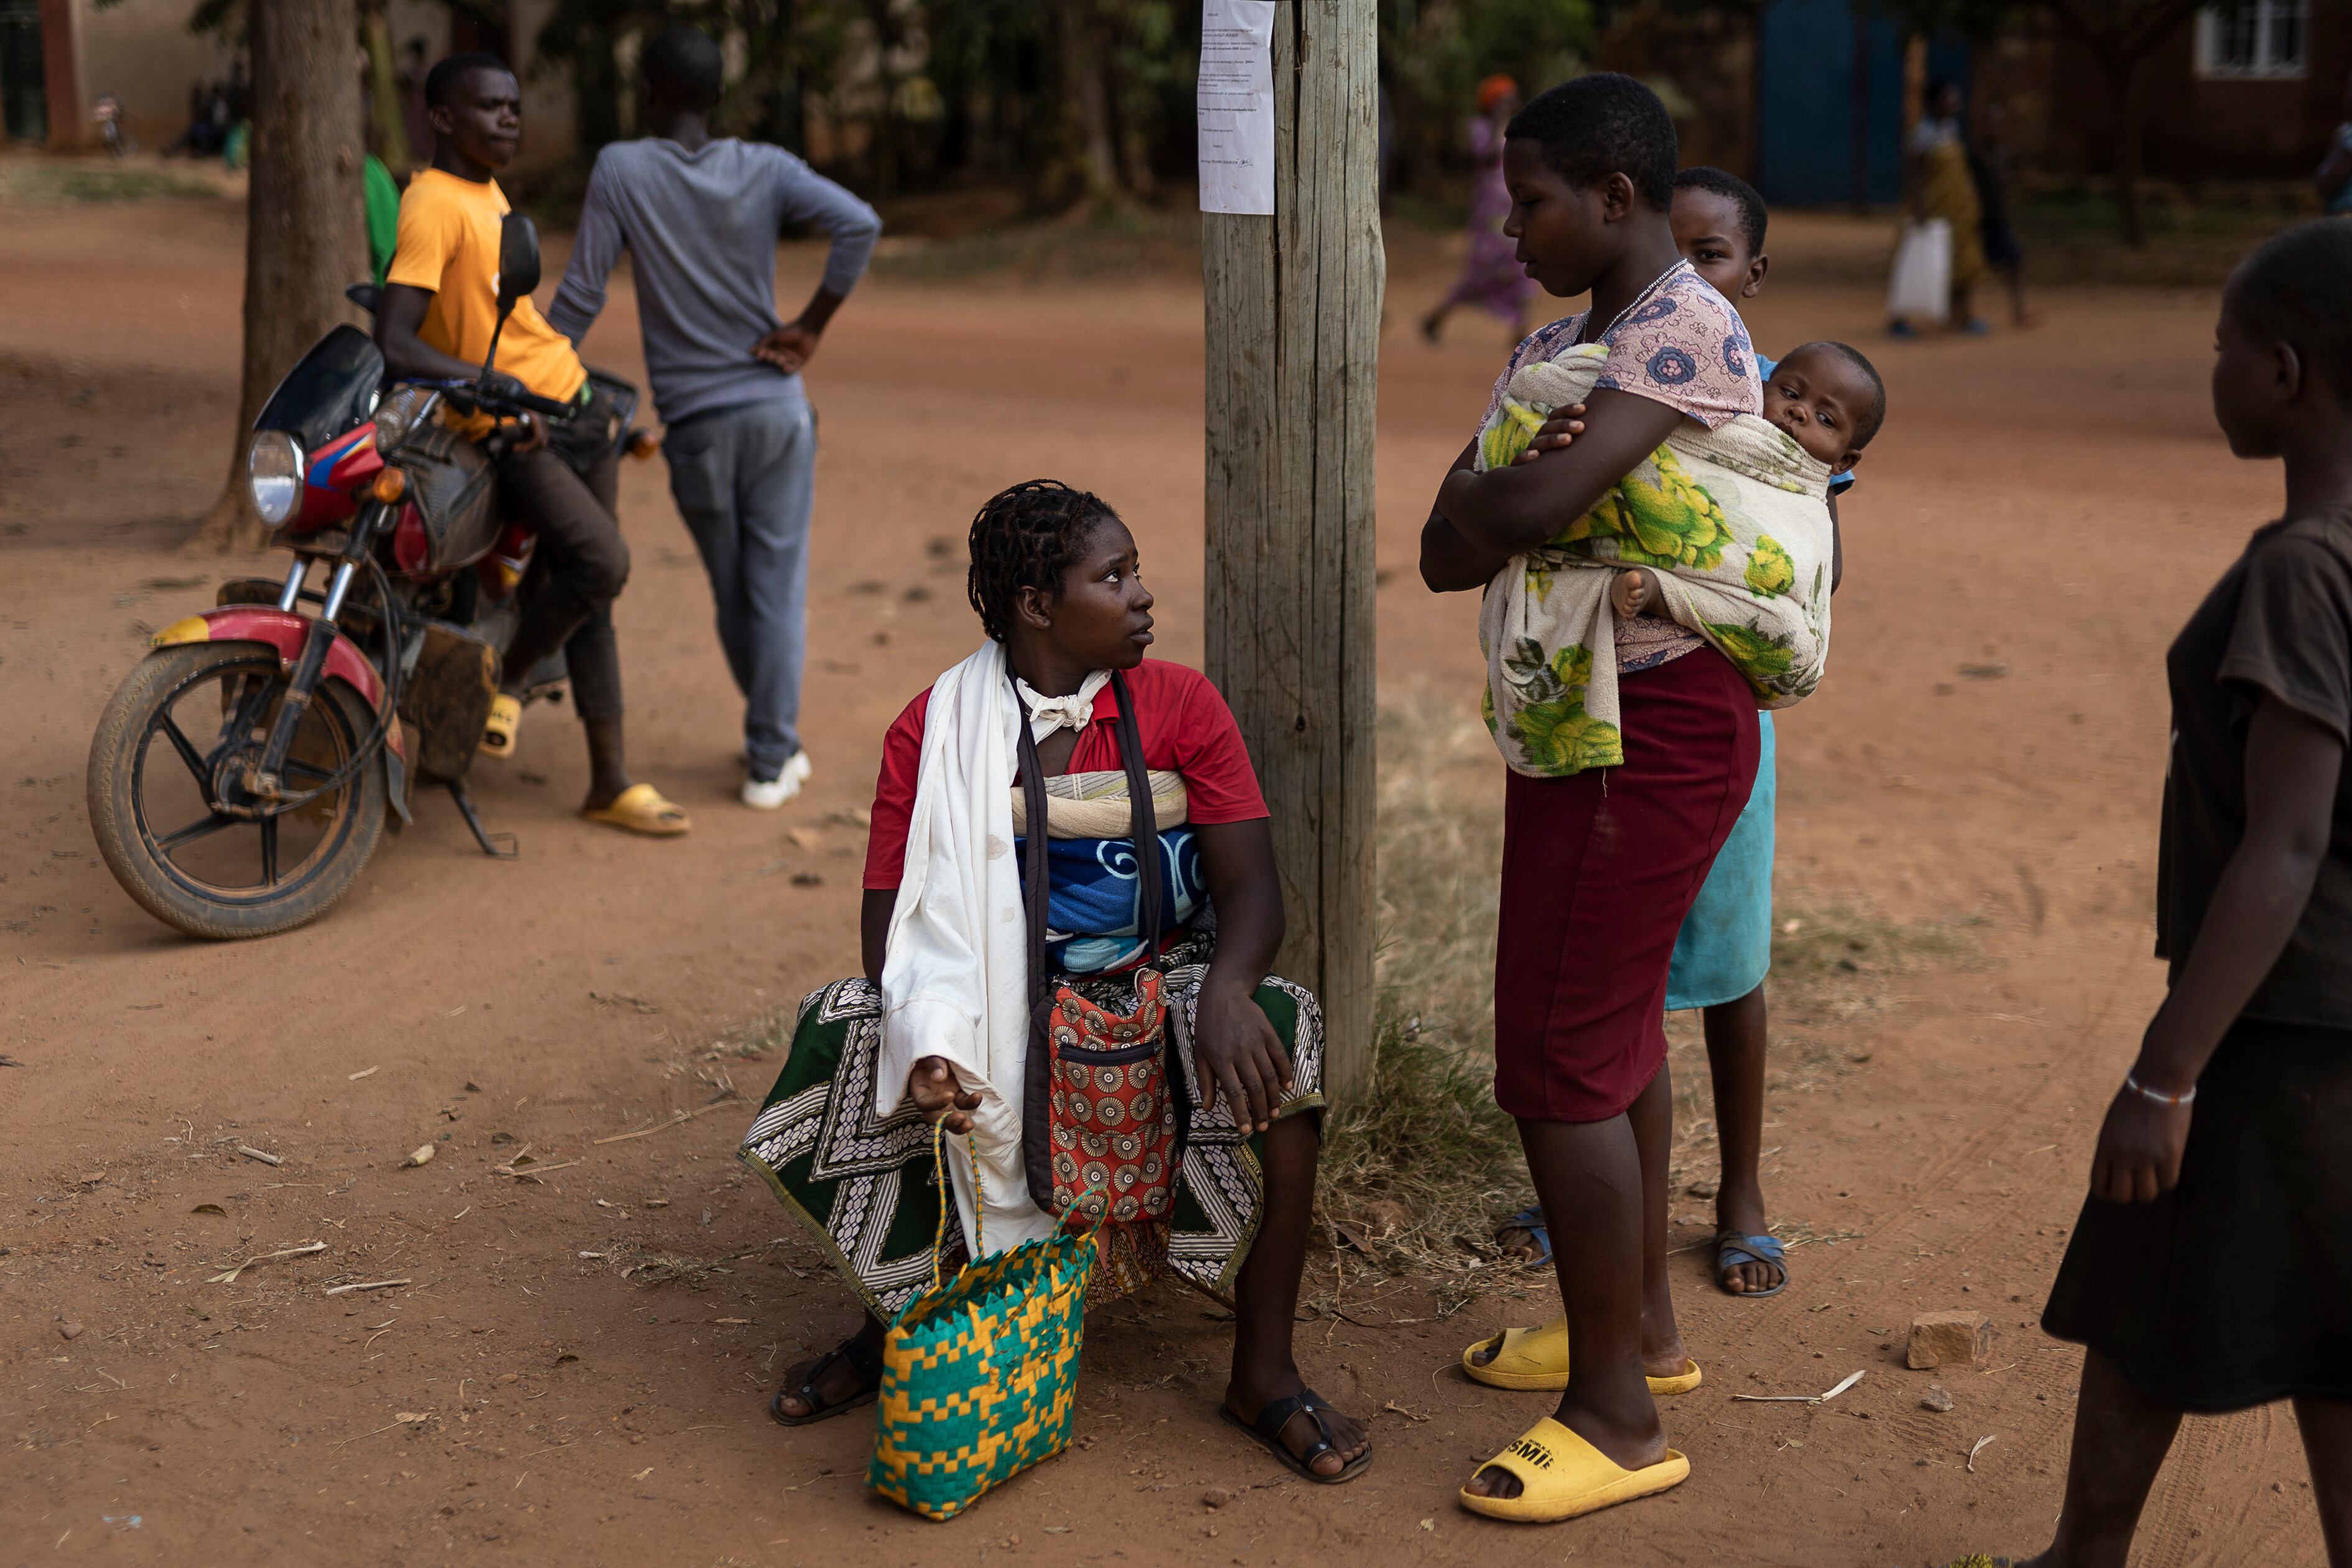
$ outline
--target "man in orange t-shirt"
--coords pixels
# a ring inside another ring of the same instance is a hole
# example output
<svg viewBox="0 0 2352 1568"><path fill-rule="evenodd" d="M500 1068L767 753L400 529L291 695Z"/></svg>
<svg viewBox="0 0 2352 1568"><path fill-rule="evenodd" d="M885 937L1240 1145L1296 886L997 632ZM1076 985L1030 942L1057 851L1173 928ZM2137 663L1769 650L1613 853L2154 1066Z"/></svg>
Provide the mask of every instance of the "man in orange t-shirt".
<svg viewBox="0 0 2352 1568"><path fill-rule="evenodd" d="M414 177L401 203L397 240L377 319L376 340L393 374L408 379L477 381L497 331L497 365L488 383L582 406L578 426L551 429L533 415L494 442L500 504L534 527L544 565L535 565L523 613L505 654L502 682L481 745L490 756L512 755L526 684L534 666L561 647L590 752L591 782L582 810L591 818L657 837L684 833L687 815L648 784L631 784L625 765L619 666L610 606L627 579L630 556L616 522L616 455L609 443L584 434L607 428L579 356L524 298L498 332L497 293L501 220L509 206L493 175L514 157L520 137L520 86L505 64L487 54L462 54L439 61L426 76L425 96L436 137L433 163ZM496 422L479 416L466 427L477 440L493 436Z"/></svg>

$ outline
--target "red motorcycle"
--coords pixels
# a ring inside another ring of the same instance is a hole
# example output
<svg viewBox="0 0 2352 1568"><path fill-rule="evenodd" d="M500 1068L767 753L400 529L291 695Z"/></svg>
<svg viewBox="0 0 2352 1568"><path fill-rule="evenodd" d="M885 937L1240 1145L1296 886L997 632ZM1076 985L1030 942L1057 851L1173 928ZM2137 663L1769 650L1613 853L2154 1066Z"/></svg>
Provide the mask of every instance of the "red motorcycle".
<svg viewBox="0 0 2352 1568"><path fill-rule="evenodd" d="M215 608L169 625L106 705L92 742L87 778L89 820L107 867L142 907L181 931L223 940L278 933L316 918L352 887L390 821L395 830L411 819L410 789L417 778L445 786L485 854L512 856L511 837L487 833L464 785L501 677L501 657L533 585L530 530L499 514L494 469L511 426L478 443L465 437L444 415L541 416L578 445L606 441L642 457L652 449L651 433L631 430L635 387L592 369L596 396L584 405L559 404L491 379L497 333L478 382L392 381L369 335L344 325L328 333L279 384L257 420L247 468L255 509L297 558L282 582L237 578L221 585ZM501 237L498 327L541 279L537 237L528 218L509 215ZM530 673L529 696L553 696L564 678L560 652ZM359 284L350 297L372 312L377 292Z"/></svg>

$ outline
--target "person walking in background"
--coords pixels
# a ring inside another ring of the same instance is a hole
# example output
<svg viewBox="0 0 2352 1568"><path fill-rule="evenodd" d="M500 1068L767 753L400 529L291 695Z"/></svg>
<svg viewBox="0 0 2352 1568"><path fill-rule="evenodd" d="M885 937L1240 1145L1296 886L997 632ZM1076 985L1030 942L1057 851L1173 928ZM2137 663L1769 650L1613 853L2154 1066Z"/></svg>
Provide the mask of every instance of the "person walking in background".
<svg viewBox="0 0 2352 1568"><path fill-rule="evenodd" d="M2352 215L2352 77L2347 77L2342 101L2343 120L2336 130L2327 155L2315 174L2315 184L2329 216Z"/></svg>
<svg viewBox="0 0 2352 1568"><path fill-rule="evenodd" d="M249 161L252 102L251 81L244 60L233 60L230 72L222 88L224 113L221 150L225 166L232 172L246 169Z"/></svg>
<svg viewBox="0 0 2352 1568"><path fill-rule="evenodd" d="M1526 335L1526 311L1539 289L1517 258L1517 244L1502 229L1513 205L1503 172L1505 129L1518 107L1518 88L1512 77L1496 74L1480 82L1477 92L1478 115L1469 122L1468 136L1476 168L1469 222L1469 250L1461 272L1447 295L1421 322L1424 337L1437 342L1445 318L1459 305L1475 304L1510 323L1514 341Z"/></svg>
<svg viewBox="0 0 2352 1568"><path fill-rule="evenodd" d="M2039 325L2041 317L2027 305L2024 283L2024 258L2009 212L2008 174L2011 160L2005 110L1997 100L1984 103L1977 117L1977 134L1967 142L1968 164L1979 202L1980 243L1987 267L2002 276L2010 292L2012 325L2023 329Z"/></svg>
<svg viewBox="0 0 2352 1568"><path fill-rule="evenodd" d="M745 698L743 804L773 810L796 796L812 772L798 732L816 425L800 377L831 318L863 273L882 226L872 208L779 147L712 136L709 124L724 80L720 46L698 30L680 26L657 36L642 57L646 139L605 146L592 173L572 258L550 311L551 323L577 344L604 307L606 280L623 248L632 256L645 354L676 501L702 556L717 603L718 632L734 679ZM779 322L774 303L776 241L785 224L813 224L833 240L822 283L793 322Z"/></svg>
<svg viewBox="0 0 2352 1568"><path fill-rule="evenodd" d="M1979 336L1990 329L1971 312L1971 291L1986 274L1986 261L1981 235L1982 212L1970 170L1961 127L1962 95L1957 83L1938 79L1928 87L1926 113L1914 131L1908 148L1911 211L1916 219L1944 219L1950 227L1950 320L1955 330ZM1916 337L1916 328L1906 317L1895 317L1890 328L1895 337Z"/></svg>

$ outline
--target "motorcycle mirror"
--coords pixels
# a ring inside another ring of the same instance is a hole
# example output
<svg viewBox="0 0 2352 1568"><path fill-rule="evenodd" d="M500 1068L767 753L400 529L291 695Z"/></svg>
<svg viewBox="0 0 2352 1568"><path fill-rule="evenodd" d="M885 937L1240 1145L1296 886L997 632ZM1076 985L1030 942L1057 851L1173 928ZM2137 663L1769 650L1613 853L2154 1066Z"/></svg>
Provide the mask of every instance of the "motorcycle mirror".
<svg viewBox="0 0 2352 1568"><path fill-rule="evenodd" d="M497 299L499 316L502 321L518 302L537 289L541 277L541 263L536 227L527 216L510 211L501 220L499 279Z"/></svg>

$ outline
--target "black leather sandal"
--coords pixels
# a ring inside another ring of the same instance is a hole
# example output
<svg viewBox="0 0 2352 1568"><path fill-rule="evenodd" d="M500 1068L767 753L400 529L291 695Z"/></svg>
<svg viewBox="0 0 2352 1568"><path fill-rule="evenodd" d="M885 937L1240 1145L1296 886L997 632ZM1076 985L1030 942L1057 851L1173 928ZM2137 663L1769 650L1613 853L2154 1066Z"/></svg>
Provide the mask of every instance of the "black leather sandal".
<svg viewBox="0 0 2352 1568"><path fill-rule="evenodd" d="M801 1426L829 1419L877 1401L883 1374L882 1362L877 1352L855 1335L818 1358L797 1386L788 1384L772 1394L768 1412L776 1422L786 1426ZM826 1405L817 1392L817 1384L837 1363L846 1360L865 1384L857 1394L836 1405ZM808 1407L809 1414L795 1416L785 1413L782 1403L789 1395Z"/></svg>
<svg viewBox="0 0 2352 1568"><path fill-rule="evenodd" d="M1310 1389L1304 1389L1300 1394L1265 1403L1254 1424L1243 1420L1227 1405L1220 1404L1221 1417L1244 1431L1276 1456L1288 1468L1313 1483L1335 1486L1354 1480L1369 1468L1374 1456L1370 1447L1336 1473L1326 1475L1313 1470L1314 1460L1336 1449L1322 1413L1337 1409ZM1290 1419L1304 1410L1315 1423L1318 1437L1303 1455L1294 1455L1279 1436Z"/></svg>

